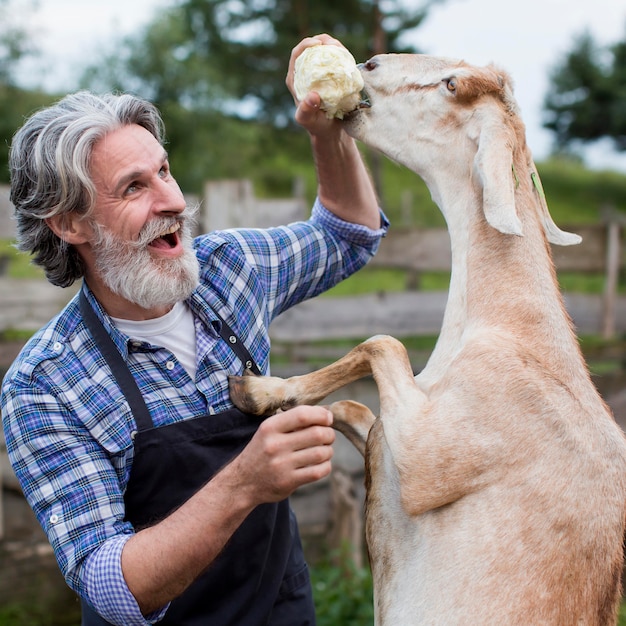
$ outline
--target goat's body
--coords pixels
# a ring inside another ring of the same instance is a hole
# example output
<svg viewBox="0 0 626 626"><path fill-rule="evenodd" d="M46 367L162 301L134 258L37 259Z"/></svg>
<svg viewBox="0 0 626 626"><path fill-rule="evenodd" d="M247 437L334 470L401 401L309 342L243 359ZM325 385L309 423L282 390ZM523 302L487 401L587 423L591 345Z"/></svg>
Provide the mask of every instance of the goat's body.
<svg viewBox="0 0 626 626"><path fill-rule="evenodd" d="M582 412L577 400L557 383L546 389L544 371L524 363L524 354L511 348L505 337L495 347L492 335L476 333L452 363L445 378L430 386L416 404L384 405L368 439L367 537L375 583L378 618L380 624L569 624L610 624L619 594L624 498L622 469L623 443L609 416L596 405L596 413ZM378 346L375 374L387 365ZM403 403L416 395L412 390L401 395Z"/></svg>
<svg viewBox="0 0 626 626"><path fill-rule="evenodd" d="M420 56L384 55L365 65L364 77L373 108L348 122L351 134L417 172L425 180L447 220L452 244L452 271L449 298L440 337L425 369L414 378L405 348L391 337L373 337L329 367L305 376L288 379L243 379L244 393L233 385L233 399L243 408L263 413L282 405L314 403L349 382L372 372L380 392L380 415L377 421L365 408L339 402L332 406L337 424L364 451L367 471L366 532L373 574L377 624L384 626L478 624L604 625L614 623L619 599L626 500L626 440L592 383L559 292L544 228L556 242L574 243L551 223L541 195L531 182L532 163L517 116L484 87L492 77L462 63ZM440 93L442 80L465 73L483 87L472 99L454 85L453 95ZM406 134L398 134L398 116L407 117ZM466 133L449 148L450 136ZM496 84L505 89L506 77L497 76Z"/></svg>

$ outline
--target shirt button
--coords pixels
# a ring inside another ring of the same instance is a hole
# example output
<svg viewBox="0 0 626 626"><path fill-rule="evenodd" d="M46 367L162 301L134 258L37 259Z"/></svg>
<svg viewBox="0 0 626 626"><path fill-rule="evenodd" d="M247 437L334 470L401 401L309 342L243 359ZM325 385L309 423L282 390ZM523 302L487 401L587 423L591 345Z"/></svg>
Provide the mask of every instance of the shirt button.
<svg viewBox="0 0 626 626"><path fill-rule="evenodd" d="M166 364L166 368L169 370L173 370L175 366L175 363L172 361L168 361Z"/></svg>
<svg viewBox="0 0 626 626"><path fill-rule="evenodd" d="M131 342L131 346L136 349L137 349L141 347L141 342L135 340Z"/></svg>
<svg viewBox="0 0 626 626"><path fill-rule="evenodd" d="M61 352L63 348L63 345L59 342L55 342L53 346L54 351L57 352Z"/></svg>
<svg viewBox="0 0 626 626"><path fill-rule="evenodd" d="M55 524L58 523L59 519L59 516L55 514L54 514L50 516L49 521L51 524Z"/></svg>

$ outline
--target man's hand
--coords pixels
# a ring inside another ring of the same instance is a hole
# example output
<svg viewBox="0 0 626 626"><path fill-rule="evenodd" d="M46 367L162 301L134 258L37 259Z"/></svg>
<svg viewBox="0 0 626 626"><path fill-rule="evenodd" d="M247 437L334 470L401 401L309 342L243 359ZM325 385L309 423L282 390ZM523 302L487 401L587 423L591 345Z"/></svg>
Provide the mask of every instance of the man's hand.
<svg viewBox="0 0 626 626"><path fill-rule="evenodd" d="M331 471L332 445L335 439L335 432L332 428L332 413L323 407L315 406L300 406L272 416L263 421L252 439L241 454L233 462L244 489L252 500L258 503L279 501L285 499L296 489L305 484L316 481L328 475Z"/></svg>
<svg viewBox="0 0 626 626"><path fill-rule="evenodd" d="M300 406L271 417L264 421L244 450L219 472L189 500L159 523L139 531L128 540L122 553L122 568L128 585L144 614L155 611L180 594L214 560L249 513L259 504L284 500L298 487L325 477L330 473L335 433L331 427L333 414L323 407Z"/></svg>
<svg viewBox="0 0 626 626"><path fill-rule="evenodd" d="M310 91L301 102L296 98L294 86L295 60L307 48L314 45L334 45L344 47L338 40L326 34L321 34L314 37L305 38L292 49L286 83L297 105L295 120L309 132L318 178L318 196L323 205L338 217L348 222L360 224L372 229L380 229L381 221L378 202L373 183L353 139L345 132L343 122L337 118L329 119L320 107L321 102L318 94Z"/></svg>
<svg viewBox="0 0 626 626"><path fill-rule="evenodd" d="M341 42L327 34L320 34L313 37L305 38L292 49L286 80L286 84L291 93L298 108L295 115L296 121L312 135L323 135L330 132L341 132L341 124L334 119L328 119L326 115L320 108L321 101L319 95L312 91L300 102L296 96L294 85L295 62L299 55L307 48L318 44L339 46L345 48Z"/></svg>

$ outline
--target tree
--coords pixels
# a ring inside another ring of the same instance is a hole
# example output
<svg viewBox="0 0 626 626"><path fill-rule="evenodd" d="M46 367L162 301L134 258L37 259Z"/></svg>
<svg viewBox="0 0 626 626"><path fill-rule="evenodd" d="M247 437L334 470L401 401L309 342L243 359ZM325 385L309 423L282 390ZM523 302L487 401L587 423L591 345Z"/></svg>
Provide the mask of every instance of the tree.
<svg viewBox="0 0 626 626"><path fill-rule="evenodd" d="M417 8L408 8L409 3L398 0L211 0L182 0L152 24L139 38L126 41L121 51L108 60L108 72L92 68L87 83L93 85L95 81L110 82L114 74L116 86L142 92L160 106L172 101L197 110L215 109L241 115L251 111L256 119L283 126L290 122L293 102L284 82L290 50L302 37L326 31L338 37L358 60L365 60L374 53L382 51L411 52L415 49L402 43L403 36L420 25L431 6L444 0L426 0Z"/></svg>
<svg viewBox="0 0 626 626"><path fill-rule="evenodd" d="M589 143L602 138L610 138L618 151L626 151L626 41L603 49L596 44L590 34L586 33L576 39L573 48L550 73L550 90L544 101L545 121L544 126L555 133L555 144L559 151L566 151L577 142Z"/></svg>
<svg viewBox="0 0 626 626"><path fill-rule="evenodd" d="M17 87L14 78L20 60L37 52L25 24L28 11L24 11L24 2L17 12L11 4L11 0L0 0L0 13L3 17L0 21L0 164L0 183L9 183L9 173L6 165L8 158L8 151L11 139L15 131L24 121L24 114L51 101L51 97L41 93L25 91ZM29 3L32 7L35 3Z"/></svg>
<svg viewBox="0 0 626 626"><path fill-rule="evenodd" d="M5 85L13 84L13 73L18 61L28 54L32 54L34 50L33 48L25 26L20 23L20 19L17 16L17 11L13 11L11 4L11 0L0 0L0 12L2 16L0 23L0 84Z"/></svg>
<svg viewBox="0 0 626 626"><path fill-rule="evenodd" d="M445 0L423 0L416 9L406 0L204 0L179 0L137 36L115 44L114 52L86 73L81 86L100 91L111 89L136 93L155 102L162 112L166 123L172 165L182 186L188 190L199 191L201 184L209 177L245 175L247 165L258 174L268 160L269 145L290 147L292 163L300 158L310 164L308 141L302 133L291 137L294 103L284 83L292 47L305 36L327 32L339 38L360 62L380 51L413 52L415 48L403 44L404 36L419 26L432 6ZM378 189L382 193L377 164L373 163L372 168ZM189 145L206 146L190 156ZM256 129L242 120L255 120ZM274 182L262 181L266 187L274 186ZM291 181L282 181L289 191Z"/></svg>

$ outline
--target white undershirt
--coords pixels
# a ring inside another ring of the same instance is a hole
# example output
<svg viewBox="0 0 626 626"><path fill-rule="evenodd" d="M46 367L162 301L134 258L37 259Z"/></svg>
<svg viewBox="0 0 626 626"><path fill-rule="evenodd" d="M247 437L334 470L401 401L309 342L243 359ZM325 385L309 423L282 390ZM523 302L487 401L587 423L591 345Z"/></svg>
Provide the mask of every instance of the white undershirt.
<svg viewBox="0 0 626 626"><path fill-rule="evenodd" d="M195 380L196 368L196 348L195 327L193 315L189 307L184 302L179 302L166 314L158 318L140 321L111 318L118 329L133 339L139 339L148 343L166 348L174 354L193 380Z"/></svg>

